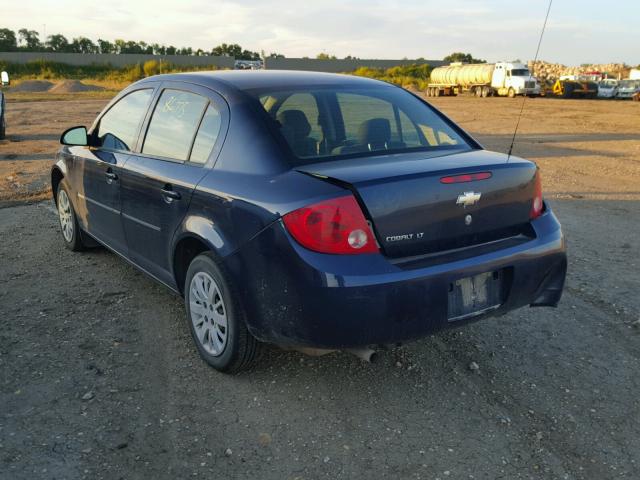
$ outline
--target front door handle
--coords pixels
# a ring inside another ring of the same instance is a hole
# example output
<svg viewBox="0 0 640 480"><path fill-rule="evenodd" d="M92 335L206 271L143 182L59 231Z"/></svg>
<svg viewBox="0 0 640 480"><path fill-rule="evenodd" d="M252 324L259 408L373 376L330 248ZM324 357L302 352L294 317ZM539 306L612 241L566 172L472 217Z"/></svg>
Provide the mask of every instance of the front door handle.
<svg viewBox="0 0 640 480"><path fill-rule="evenodd" d="M182 195L178 192L174 191L170 185L166 185L161 191L164 198L167 203L170 203L175 200L180 200Z"/></svg>
<svg viewBox="0 0 640 480"><path fill-rule="evenodd" d="M116 174L109 168L106 172L105 174L107 183L110 184L117 180L118 179L118 175Z"/></svg>

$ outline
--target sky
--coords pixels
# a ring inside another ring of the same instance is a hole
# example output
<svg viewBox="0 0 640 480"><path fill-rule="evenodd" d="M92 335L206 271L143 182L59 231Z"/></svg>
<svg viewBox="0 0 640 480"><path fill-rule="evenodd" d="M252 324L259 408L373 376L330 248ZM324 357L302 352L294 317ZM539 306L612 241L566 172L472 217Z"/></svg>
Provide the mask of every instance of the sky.
<svg viewBox="0 0 640 480"><path fill-rule="evenodd" d="M27 28L44 34L61 33L68 38L85 36L95 41L99 38L111 40L118 38L209 50L221 43L237 43L249 50L282 53L288 57L315 56L322 51L342 58L349 55L361 58L413 58L440 59L455 51L469 52L488 61L533 59L549 0L508 1L504 0L385 0L299 0L295 1L273 0L180 0L176 1L154 0L8 0L0 8L0 26L14 29ZM634 65L640 64L640 0L554 0L539 58L568 65L623 62Z"/></svg>

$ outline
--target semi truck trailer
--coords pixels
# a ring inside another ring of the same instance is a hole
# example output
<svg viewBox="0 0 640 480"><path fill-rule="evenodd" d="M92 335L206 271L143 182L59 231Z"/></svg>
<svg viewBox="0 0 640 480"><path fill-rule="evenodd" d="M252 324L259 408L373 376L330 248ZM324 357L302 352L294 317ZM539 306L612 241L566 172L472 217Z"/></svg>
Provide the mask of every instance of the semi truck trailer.
<svg viewBox="0 0 640 480"><path fill-rule="evenodd" d="M454 96L464 92L469 92L479 97L498 96L507 96L512 98L521 95L535 96L540 94L541 88L536 78L532 76L527 66L520 63L498 62L494 64L469 64L453 63L448 66L437 67L431 72L430 81L427 90L427 96Z"/></svg>

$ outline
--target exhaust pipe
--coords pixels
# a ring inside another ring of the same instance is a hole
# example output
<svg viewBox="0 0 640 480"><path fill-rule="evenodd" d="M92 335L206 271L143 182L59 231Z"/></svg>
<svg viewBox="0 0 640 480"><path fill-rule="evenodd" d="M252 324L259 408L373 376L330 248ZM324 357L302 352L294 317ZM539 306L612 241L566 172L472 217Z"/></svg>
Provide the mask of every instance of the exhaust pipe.
<svg viewBox="0 0 640 480"><path fill-rule="evenodd" d="M352 348L348 349L344 349L343 351L351 354L368 363L373 363L377 361L378 355L375 350L368 348ZM278 346L284 350L299 352L309 356L318 357L337 351L332 349L325 349L309 347L298 347L282 346Z"/></svg>
<svg viewBox="0 0 640 480"><path fill-rule="evenodd" d="M377 359L378 355L375 350L368 348L352 348L350 349L345 349L344 351L352 354L362 360L368 363L374 363Z"/></svg>

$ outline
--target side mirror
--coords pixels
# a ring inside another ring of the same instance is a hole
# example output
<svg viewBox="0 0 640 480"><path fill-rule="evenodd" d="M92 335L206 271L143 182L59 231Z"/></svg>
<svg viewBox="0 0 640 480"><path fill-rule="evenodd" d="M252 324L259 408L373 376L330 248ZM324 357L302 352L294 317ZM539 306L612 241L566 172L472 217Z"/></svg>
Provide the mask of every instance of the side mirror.
<svg viewBox="0 0 640 480"><path fill-rule="evenodd" d="M62 134L60 139L60 143L64 145L77 146L88 146L88 136L86 127L82 126L69 128Z"/></svg>
<svg viewBox="0 0 640 480"><path fill-rule="evenodd" d="M10 81L8 73L6 71L2 71L1 73L0 71L0 84L4 86L5 85L9 85L10 83Z"/></svg>

